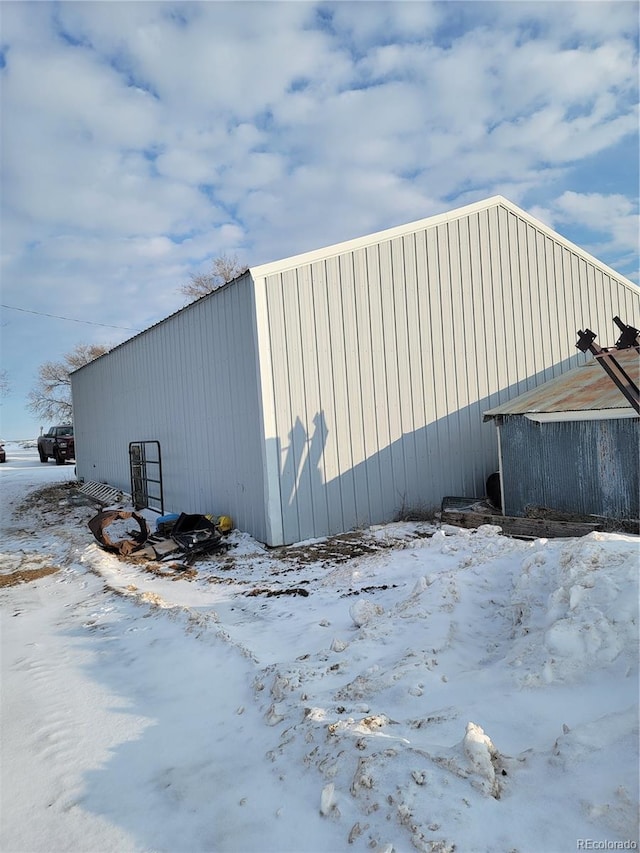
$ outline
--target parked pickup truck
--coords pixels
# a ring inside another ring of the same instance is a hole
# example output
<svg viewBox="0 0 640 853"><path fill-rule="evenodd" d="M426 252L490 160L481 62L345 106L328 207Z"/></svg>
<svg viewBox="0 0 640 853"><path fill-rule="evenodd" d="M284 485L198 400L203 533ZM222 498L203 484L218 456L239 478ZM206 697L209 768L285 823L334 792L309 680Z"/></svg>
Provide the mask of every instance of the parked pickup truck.
<svg viewBox="0 0 640 853"><path fill-rule="evenodd" d="M67 460L75 459L75 451L73 425L63 425L51 427L48 432L38 438L37 444L40 461L46 463L50 457L56 460L56 464L63 465Z"/></svg>

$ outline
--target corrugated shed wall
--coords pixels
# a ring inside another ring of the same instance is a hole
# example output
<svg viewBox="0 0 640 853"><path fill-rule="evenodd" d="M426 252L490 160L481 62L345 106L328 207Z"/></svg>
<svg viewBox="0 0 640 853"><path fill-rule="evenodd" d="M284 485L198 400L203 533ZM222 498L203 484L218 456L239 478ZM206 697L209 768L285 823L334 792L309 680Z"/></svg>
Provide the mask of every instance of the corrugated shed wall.
<svg viewBox="0 0 640 853"><path fill-rule="evenodd" d="M257 381L254 318L253 285L249 274L240 281L218 291L126 343L74 375L73 385L78 477L107 482L129 492L128 444L136 440L159 440L161 444L166 510L171 511L229 513L240 528L262 540L266 538L261 419Z"/></svg>
<svg viewBox="0 0 640 853"><path fill-rule="evenodd" d="M493 426L481 423L483 412L579 363L582 358L575 349L576 329L588 327L598 332L601 345L615 343L614 315L640 326L640 296L504 206L494 206L460 218L267 276L265 289L266 321L273 383L274 434L265 436L280 475L283 542L291 542L391 519L404 510L436 507L444 495L483 495L486 475L497 468L497 448Z"/></svg>
<svg viewBox="0 0 640 853"><path fill-rule="evenodd" d="M551 423L538 423L521 416L503 416L500 431L505 515L525 516L527 505L541 506L574 513L591 514L620 519L636 519L640 517L638 484L640 471L639 452L640 422L637 418Z"/></svg>

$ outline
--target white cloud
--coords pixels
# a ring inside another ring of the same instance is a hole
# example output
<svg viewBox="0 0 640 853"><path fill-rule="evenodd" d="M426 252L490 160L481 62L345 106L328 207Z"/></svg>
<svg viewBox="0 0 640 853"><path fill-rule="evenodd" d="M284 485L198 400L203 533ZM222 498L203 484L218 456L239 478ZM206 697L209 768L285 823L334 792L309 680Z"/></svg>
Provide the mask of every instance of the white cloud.
<svg viewBox="0 0 640 853"><path fill-rule="evenodd" d="M582 226L596 236L591 242L590 250L595 254L606 245L611 252L617 253L622 257L634 258L637 265L640 237L640 217L638 213L638 204L626 196L619 194L581 193L567 191L543 208L537 208L532 212L552 227L561 227L570 224Z"/></svg>
<svg viewBox="0 0 640 853"><path fill-rule="evenodd" d="M638 180L625 180L619 162L607 163L607 153L637 134L637 9L633 3L262 3L144 3L3 4L2 57L2 224L3 298L74 316L81 310L138 326L180 306L179 285L217 253L234 251L245 262L262 262L401 223L499 192L526 207L534 205L572 237L604 211L609 223L594 245L607 261L630 265ZM597 156L598 165L585 184L586 165ZM629 159L626 170L633 175L638 163ZM36 346L30 358L43 360Z"/></svg>
<svg viewBox="0 0 640 853"><path fill-rule="evenodd" d="M522 39L537 38L552 38L565 47L571 47L577 43L594 44L619 36L637 37L638 17L637 4L631 0L564 0L523 0L509 3L499 2L465 3L458 4L464 9L464 16L473 16L477 22L495 29L517 30Z"/></svg>
<svg viewBox="0 0 640 853"><path fill-rule="evenodd" d="M417 39L432 34L443 21L444 13L440 4L425 2L378 2L365 4L357 2L341 2L324 6L328 28L339 34L344 42L352 47L354 51L363 52L373 44Z"/></svg>
<svg viewBox="0 0 640 853"><path fill-rule="evenodd" d="M316 71L316 58L323 41L314 30L304 28L314 9L309 4L240 3L223 2L190 4L142 4L147 10L130 9L128 4L118 4L115 17L120 19L118 27L110 20L112 7L102 7L96 15L92 7L83 3L64 6L62 18L71 31L89 39L94 47L115 62L122 71L149 88L170 108L178 121L198 115L200 120L220 113L246 120L281 96L292 80L310 70Z"/></svg>

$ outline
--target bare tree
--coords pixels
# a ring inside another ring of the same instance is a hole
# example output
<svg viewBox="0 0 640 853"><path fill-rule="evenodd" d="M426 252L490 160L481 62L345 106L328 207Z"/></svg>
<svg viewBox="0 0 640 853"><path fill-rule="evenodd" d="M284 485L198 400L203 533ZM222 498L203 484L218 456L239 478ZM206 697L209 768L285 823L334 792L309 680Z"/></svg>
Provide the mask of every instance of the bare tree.
<svg viewBox="0 0 640 853"><path fill-rule="evenodd" d="M10 388L10 384L8 374L6 370L2 369L0 372L0 397L6 396L9 392Z"/></svg>
<svg viewBox="0 0 640 853"><path fill-rule="evenodd" d="M46 362L39 367L37 384L29 393L28 409L36 415L46 420L67 423L72 422L73 411L72 406L70 373L90 362L109 351L108 347L101 345L78 344L72 351L66 354L61 362Z"/></svg>
<svg viewBox="0 0 640 853"><path fill-rule="evenodd" d="M222 254L213 259L209 272L191 275L190 281L180 287L180 291L192 301L204 296L246 272L249 268L239 261L236 255L230 256Z"/></svg>

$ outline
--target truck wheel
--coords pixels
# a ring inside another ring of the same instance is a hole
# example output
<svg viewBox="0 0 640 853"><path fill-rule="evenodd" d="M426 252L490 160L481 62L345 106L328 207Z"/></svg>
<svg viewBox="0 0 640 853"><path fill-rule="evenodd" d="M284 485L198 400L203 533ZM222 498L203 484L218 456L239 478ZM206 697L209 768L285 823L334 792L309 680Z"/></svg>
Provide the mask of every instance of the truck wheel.
<svg viewBox="0 0 640 853"><path fill-rule="evenodd" d="M56 464L57 465L61 465L65 464L65 459L61 456L60 451L56 450L55 452L54 450L54 456Z"/></svg>
<svg viewBox="0 0 640 853"><path fill-rule="evenodd" d="M48 462L48 456L45 454L41 448L38 448L39 457L42 464Z"/></svg>

